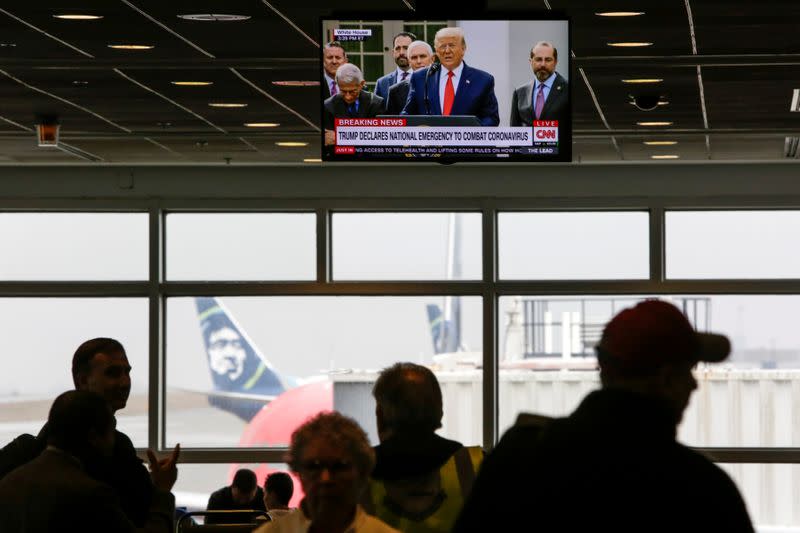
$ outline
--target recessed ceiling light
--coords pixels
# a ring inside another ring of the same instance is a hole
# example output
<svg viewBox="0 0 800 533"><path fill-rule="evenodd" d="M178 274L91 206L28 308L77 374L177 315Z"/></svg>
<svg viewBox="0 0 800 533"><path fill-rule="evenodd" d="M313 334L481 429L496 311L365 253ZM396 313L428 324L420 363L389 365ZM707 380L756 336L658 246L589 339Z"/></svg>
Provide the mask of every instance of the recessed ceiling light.
<svg viewBox="0 0 800 533"><path fill-rule="evenodd" d="M648 126L646 127L655 126L669 126L673 124L673 122L665 121L647 121L645 122L637 122L636 124L639 126Z"/></svg>
<svg viewBox="0 0 800 533"><path fill-rule="evenodd" d="M680 155L670 154L664 154L662 155L651 155L650 158L653 159L659 160L663 159L667 160L668 159L679 159Z"/></svg>
<svg viewBox="0 0 800 533"><path fill-rule="evenodd" d="M171 81L171 84L178 86L208 86L214 84L210 81Z"/></svg>
<svg viewBox="0 0 800 533"><path fill-rule="evenodd" d="M176 16L181 19L194 21L216 21L220 22L237 21L242 21L250 19L251 17L247 15L223 14L185 14Z"/></svg>
<svg viewBox="0 0 800 533"><path fill-rule="evenodd" d="M76 80L72 81L72 84L76 86L85 86L89 84L89 82L84 80Z"/></svg>
<svg viewBox="0 0 800 533"><path fill-rule="evenodd" d="M595 15L603 17L625 17L640 16L645 14L644 12L624 11L610 11L608 12L596 12Z"/></svg>
<svg viewBox="0 0 800 533"><path fill-rule="evenodd" d="M16 43L0 43L0 48L12 47L11 48L18 46L16 44Z"/></svg>
<svg viewBox="0 0 800 533"><path fill-rule="evenodd" d="M258 123L245 123L244 125L245 127L258 128L268 128L277 127L281 125L278 123L272 123L266 122L260 123L256 122Z"/></svg>
<svg viewBox="0 0 800 533"><path fill-rule="evenodd" d="M127 44L109 44L108 47L113 49L126 50L149 50L154 48L154 45Z"/></svg>
<svg viewBox="0 0 800 533"><path fill-rule="evenodd" d="M322 159L316 158L307 158L303 159L303 162L310 163L321 163L322 161Z"/></svg>
<svg viewBox="0 0 800 533"><path fill-rule="evenodd" d="M99 15L81 14L60 14L58 15L53 15L54 18L65 20L96 20L101 19L104 17Z"/></svg>
<svg viewBox="0 0 800 533"><path fill-rule="evenodd" d="M213 102L208 104L210 107L221 108L243 108L248 106L248 103L220 102Z"/></svg>
<svg viewBox="0 0 800 533"><path fill-rule="evenodd" d="M289 80L287 81L272 81L272 84L278 86L290 86L294 87L307 86L317 86L321 83L319 81L301 80Z"/></svg>
<svg viewBox="0 0 800 533"><path fill-rule="evenodd" d="M650 146L662 146L675 145L679 142L677 141L644 141L643 144Z"/></svg>
<svg viewBox="0 0 800 533"><path fill-rule="evenodd" d="M659 83L663 81L663 79L657 78L633 78L631 79L622 79L621 82L629 84L646 84Z"/></svg>
<svg viewBox="0 0 800 533"><path fill-rule="evenodd" d="M607 45L611 47L621 47L625 48L630 47L632 48L637 47L645 47L654 45L652 42L608 42Z"/></svg>
<svg viewBox="0 0 800 533"><path fill-rule="evenodd" d="M274 143L278 146L287 147L299 147L308 146L309 142L296 142L292 141L290 142L278 142Z"/></svg>

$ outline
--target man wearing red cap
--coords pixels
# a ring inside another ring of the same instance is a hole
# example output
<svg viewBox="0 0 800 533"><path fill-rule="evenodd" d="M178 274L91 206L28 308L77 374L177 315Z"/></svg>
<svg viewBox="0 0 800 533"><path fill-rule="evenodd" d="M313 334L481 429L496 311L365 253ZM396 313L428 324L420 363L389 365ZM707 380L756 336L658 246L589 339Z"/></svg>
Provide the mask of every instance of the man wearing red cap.
<svg viewBox="0 0 800 533"><path fill-rule="evenodd" d="M710 460L676 441L676 430L693 390L698 386L691 369L699 362L720 362L728 356L731 346L725 336L696 332L687 319L675 306L660 300L647 300L616 315L606 326L596 349L602 388L589 394L570 416L558 420L523 414L486 459L454 532L521 529L541 531L700 531L753 532L745 504L732 480Z"/></svg>

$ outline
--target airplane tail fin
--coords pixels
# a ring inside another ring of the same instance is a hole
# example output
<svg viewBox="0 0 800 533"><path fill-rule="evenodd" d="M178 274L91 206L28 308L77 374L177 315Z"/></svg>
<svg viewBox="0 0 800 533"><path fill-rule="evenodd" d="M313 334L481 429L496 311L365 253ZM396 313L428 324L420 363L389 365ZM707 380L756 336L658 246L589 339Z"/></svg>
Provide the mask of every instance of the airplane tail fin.
<svg viewBox="0 0 800 533"><path fill-rule="evenodd" d="M288 381L278 373L261 353L227 309L216 297L196 297L195 302L206 352L206 357L214 389L209 395L209 404L230 412L249 422L266 403L291 387Z"/></svg>

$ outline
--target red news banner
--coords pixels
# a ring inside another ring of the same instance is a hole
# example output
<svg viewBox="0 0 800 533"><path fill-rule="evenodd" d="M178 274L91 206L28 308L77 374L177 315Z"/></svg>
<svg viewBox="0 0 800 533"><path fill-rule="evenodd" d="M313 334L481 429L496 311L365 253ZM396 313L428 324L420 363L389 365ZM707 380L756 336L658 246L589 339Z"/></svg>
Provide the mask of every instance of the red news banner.
<svg viewBox="0 0 800 533"><path fill-rule="evenodd" d="M336 153L354 153L351 149L356 146L461 146L528 147L540 145L550 145L558 143L558 121L534 121L533 127L448 127L408 126L405 118L335 118Z"/></svg>

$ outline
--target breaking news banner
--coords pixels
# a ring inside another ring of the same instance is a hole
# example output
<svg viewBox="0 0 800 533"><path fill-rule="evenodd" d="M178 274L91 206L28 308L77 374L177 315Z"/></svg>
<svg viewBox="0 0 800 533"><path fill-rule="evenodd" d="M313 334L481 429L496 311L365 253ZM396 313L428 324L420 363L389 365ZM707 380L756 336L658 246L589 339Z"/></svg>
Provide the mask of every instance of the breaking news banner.
<svg viewBox="0 0 800 533"><path fill-rule="evenodd" d="M340 41L365 41L372 36L372 29L334 29L333 31L334 39Z"/></svg>
<svg viewBox="0 0 800 533"><path fill-rule="evenodd" d="M335 131L336 145L334 152L340 154L371 153L393 153L404 152L412 155L441 153L448 154L452 153L481 155L511 153L546 154L556 153L558 142L558 121L534 121L532 127L452 127L408 126L405 118L335 118ZM461 149L454 152L452 148Z"/></svg>

